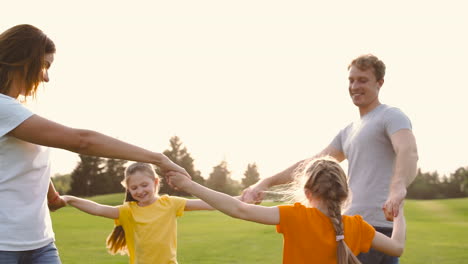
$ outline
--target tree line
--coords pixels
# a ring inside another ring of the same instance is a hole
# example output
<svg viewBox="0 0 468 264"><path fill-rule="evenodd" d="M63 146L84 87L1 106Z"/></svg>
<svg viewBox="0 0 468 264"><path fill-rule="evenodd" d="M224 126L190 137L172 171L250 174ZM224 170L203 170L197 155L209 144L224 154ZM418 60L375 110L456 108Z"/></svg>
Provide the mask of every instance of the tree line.
<svg viewBox="0 0 468 264"><path fill-rule="evenodd" d="M468 197L468 167L460 167L453 173L447 176L443 174L442 178L437 172L427 172L423 173L419 168L416 177L412 184L408 187L407 197L413 199L434 199L455 198Z"/></svg>
<svg viewBox="0 0 468 264"><path fill-rule="evenodd" d="M61 194L70 194L80 196L90 196L103 194L123 192L124 189L120 182L124 179L124 173L127 160L107 159L91 156L79 155L80 160L75 168L70 174L64 175L58 175L52 178L56 188ZM169 140L170 148L162 152L171 160L185 169L191 176L193 180L212 189L231 195L237 195L245 188L257 182L261 178L255 163L248 164L243 177L240 182L231 178L231 172L229 171L227 161L221 161L218 165L214 166L212 171L207 178L203 177L200 171L195 169L194 160L186 147L184 147L179 137L175 136ZM468 167L461 167L453 173L441 177L437 172L423 172L419 168L415 179L408 189L407 197L413 199L436 199L468 197ZM165 194L181 196L187 196L188 194L170 188L162 176L161 183L160 193Z"/></svg>

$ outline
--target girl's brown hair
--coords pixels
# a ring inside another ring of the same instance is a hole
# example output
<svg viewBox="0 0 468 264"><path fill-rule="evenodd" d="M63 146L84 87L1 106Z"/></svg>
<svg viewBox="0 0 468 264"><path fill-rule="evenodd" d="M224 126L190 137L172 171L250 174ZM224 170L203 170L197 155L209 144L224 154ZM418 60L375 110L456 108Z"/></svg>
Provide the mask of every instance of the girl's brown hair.
<svg viewBox="0 0 468 264"><path fill-rule="evenodd" d="M14 78L22 77L27 91L23 91L25 95L30 95L35 96L38 87L42 81L42 72L45 66L44 61L45 54L56 53L55 45L52 40L47 37L41 30L31 25L24 24L15 26L0 34L0 93L7 94L10 92L12 82Z"/></svg>
<svg viewBox="0 0 468 264"><path fill-rule="evenodd" d="M329 217L333 225L337 237L344 236L344 229L342 221L341 209L344 203L347 199L349 195L349 191L346 174L338 163L333 158L327 157L322 158L311 161L304 166L302 172L306 179L304 186L304 190L309 190L313 196L319 198L327 207ZM361 263L351 251L343 239L337 239L337 264L350 264Z"/></svg>
<svg viewBox="0 0 468 264"><path fill-rule="evenodd" d="M148 175L151 179L156 180L158 177L152 165L147 163L134 162L126 168L125 174L125 178L122 182L122 185L125 187L126 191L124 202L137 201L131 195L127 187L128 180L130 176L137 172L142 172ZM113 230L111 234L107 237L106 243L109 253L114 255L118 253L122 255L128 254L127 244L126 244L124 228L120 225L116 225ZM155 192L158 193L159 183Z"/></svg>

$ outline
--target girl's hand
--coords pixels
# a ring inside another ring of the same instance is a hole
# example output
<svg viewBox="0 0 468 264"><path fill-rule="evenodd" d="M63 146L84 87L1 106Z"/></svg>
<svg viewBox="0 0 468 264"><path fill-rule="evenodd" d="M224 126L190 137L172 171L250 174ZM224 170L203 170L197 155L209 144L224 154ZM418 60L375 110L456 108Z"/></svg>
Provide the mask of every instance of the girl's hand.
<svg viewBox="0 0 468 264"><path fill-rule="evenodd" d="M68 205L72 198L71 197L71 196L66 195L62 195L61 197L64 201L66 204L67 205Z"/></svg>
<svg viewBox="0 0 468 264"><path fill-rule="evenodd" d="M269 188L266 188L260 184L260 182L257 183L249 187L245 189L244 189L241 195L240 200L246 203L255 204L260 204L264 198L264 192Z"/></svg>
<svg viewBox="0 0 468 264"><path fill-rule="evenodd" d="M407 192L405 185L401 185L397 186L395 185L391 187L388 198L383 206L385 215L388 221L392 221L393 218L398 216L399 210L401 207L406 196Z"/></svg>
<svg viewBox="0 0 468 264"><path fill-rule="evenodd" d="M184 190L192 183L191 178L187 177L187 175L179 172L173 171L166 173L166 178L169 185L179 190Z"/></svg>

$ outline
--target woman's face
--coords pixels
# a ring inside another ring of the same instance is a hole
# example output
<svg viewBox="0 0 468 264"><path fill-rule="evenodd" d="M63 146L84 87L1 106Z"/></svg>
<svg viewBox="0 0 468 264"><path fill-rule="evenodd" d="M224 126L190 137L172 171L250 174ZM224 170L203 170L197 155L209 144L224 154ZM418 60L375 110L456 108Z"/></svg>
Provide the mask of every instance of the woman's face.
<svg viewBox="0 0 468 264"><path fill-rule="evenodd" d="M14 98L18 98L20 96L28 96L30 95L28 91L30 91L32 87L26 87L26 83L24 79L24 77L17 73L12 83L11 89L8 95ZM39 80L42 82L48 82L49 78L48 71L52 64L54 60L54 55L53 53L49 53L44 56L44 64L40 73Z"/></svg>
<svg viewBox="0 0 468 264"><path fill-rule="evenodd" d="M46 54L44 58L44 64L42 70L42 74L41 79L43 82L47 82L49 81L48 70L51 66L54 60L54 54L52 53L48 53L50 54Z"/></svg>

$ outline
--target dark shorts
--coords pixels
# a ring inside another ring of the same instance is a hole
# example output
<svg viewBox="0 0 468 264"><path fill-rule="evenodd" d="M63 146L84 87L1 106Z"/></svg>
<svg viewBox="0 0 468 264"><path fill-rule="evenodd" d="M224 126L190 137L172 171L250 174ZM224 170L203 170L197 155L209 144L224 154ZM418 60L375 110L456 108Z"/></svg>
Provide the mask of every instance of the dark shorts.
<svg viewBox="0 0 468 264"><path fill-rule="evenodd" d="M399 259L400 258L386 255L385 254L371 248L369 252L365 253L362 253L358 255L358 259L363 263L361 264L399 264ZM393 228L381 227L374 227L376 231L377 231L389 237L391 237Z"/></svg>
<svg viewBox="0 0 468 264"><path fill-rule="evenodd" d="M45 246L37 249L24 251L0 251L0 263L3 264L61 264L60 257L59 259L58 250L53 242Z"/></svg>

